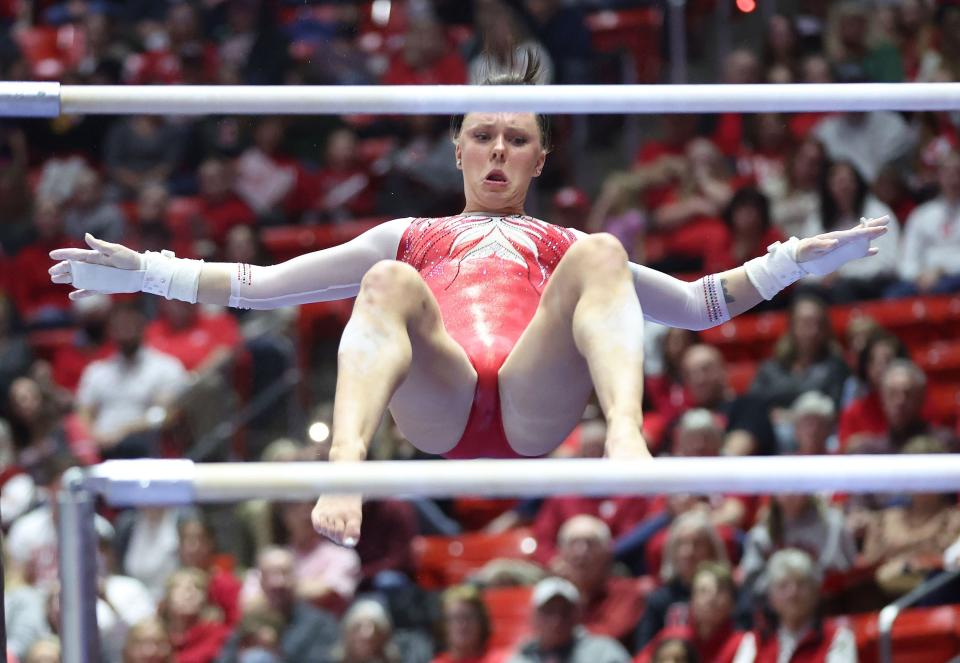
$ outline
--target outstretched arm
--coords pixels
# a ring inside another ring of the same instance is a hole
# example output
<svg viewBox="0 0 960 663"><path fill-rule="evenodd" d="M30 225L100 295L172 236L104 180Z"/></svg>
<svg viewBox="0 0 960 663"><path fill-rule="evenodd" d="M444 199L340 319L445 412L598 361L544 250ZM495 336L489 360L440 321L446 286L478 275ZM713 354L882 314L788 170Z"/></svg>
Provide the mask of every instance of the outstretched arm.
<svg viewBox="0 0 960 663"><path fill-rule="evenodd" d="M775 246L773 251L738 268L707 276L692 283L683 281L644 266L631 263L635 286L646 318L665 325L694 330L703 330L717 325L752 308L765 299L771 299L779 290L807 274L823 275L834 271L849 260L875 255L878 249L870 246L870 241L886 232L887 217L865 221L852 229L828 233Z"/></svg>
<svg viewBox="0 0 960 663"><path fill-rule="evenodd" d="M76 299L97 293L135 292L144 291L193 302L257 309L266 309L354 297L358 291L361 278L379 260L394 258L402 235L411 220L397 219L380 225L344 244L301 256L277 265L264 267L235 263L210 263L166 257L159 254L141 254L121 245L102 241L87 235L86 240L91 249L59 249L51 252L51 258L61 261L49 269L53 282L75 285L69 297Z"/></svg>

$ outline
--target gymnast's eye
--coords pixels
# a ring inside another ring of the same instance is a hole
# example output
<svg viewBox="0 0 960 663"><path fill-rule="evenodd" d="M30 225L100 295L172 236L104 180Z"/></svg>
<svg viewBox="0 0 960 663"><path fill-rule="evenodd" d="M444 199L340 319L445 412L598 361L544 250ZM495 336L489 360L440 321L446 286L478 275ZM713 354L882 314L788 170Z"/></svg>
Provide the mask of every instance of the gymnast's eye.
<svg viewBox="0 0 960 663"><path fill-rule="evenodd" d="M484 141L488 139L489 138L489 134L485 132L475 132L474 135L475 139L479 141Z"/></svg>

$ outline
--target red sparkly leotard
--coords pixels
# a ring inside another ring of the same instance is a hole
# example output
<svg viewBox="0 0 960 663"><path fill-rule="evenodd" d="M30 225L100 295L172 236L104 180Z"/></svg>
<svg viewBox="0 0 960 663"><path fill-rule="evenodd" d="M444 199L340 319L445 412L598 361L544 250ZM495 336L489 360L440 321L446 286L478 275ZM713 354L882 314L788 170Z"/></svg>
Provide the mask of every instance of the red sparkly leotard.
<svg viewBox="0 0 960 663"><path fill-rule="evenodd" d="M543 289L564 254L576 239L572 231L526 216L492 216L477 214L437 218L415 219L405 231L398 248L397 258L418 270L438 302L445 328L452 338L464 348L478 375L474 400L464 433L457 445L444 455L448 458L508 458L519 457L507 441L502 420L499 394L498 371L536 311Z"/></svg>

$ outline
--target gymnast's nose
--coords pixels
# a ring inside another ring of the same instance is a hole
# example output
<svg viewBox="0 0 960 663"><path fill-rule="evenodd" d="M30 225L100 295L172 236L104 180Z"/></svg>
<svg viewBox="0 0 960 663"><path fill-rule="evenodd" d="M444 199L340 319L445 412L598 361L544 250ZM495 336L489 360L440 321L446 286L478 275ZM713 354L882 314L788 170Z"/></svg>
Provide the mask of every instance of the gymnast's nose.
<svg viewBox="0 0 960 663"><path fill-rule="evenodd" d="M491 156L494 161L502 162L505 156L506 146L503 135L499 135L494 140L492 144L492 152Z"/></svg>

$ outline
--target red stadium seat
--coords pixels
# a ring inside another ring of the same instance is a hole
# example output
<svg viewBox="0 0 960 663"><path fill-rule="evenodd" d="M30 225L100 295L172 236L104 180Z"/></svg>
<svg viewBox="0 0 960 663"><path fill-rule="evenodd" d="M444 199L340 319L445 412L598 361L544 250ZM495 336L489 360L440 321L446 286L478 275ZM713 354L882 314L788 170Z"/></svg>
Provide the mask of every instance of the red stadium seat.
<svg viewBox="0 0 960 663"><path fill-rule="evenodd" d="M927 392L927 400L931 418L938 424L952 426L957 420L960 409L960 382L951 382L949 383L934 383L929 386Z"/></svg>
<svg viewBox="0 0 960 663"><path fill-rule="evenodd" d="M482 528L494 519L513 507L518 501L507 499L496 499L477 497L462 496L454 498L454 509L457 521L467 530L476 530Z"/></svg>
<svg viewBox="0 0 960 663"><path fill-rule="evenodd" d="M471 533L453 537L433 536L416 537L412 543L417 583L428 589L438 589L459 583L488 562L497 558L530 559L536 549L536 542L529 530L521 528L494 535L479 533Z"/></svg>
<svg viewBox="0 0 960 663"><path fill-rule="evenodd" d="M530 635L531 629L530 618L531 614L530 601L533 588L528 586L519 586L487 589L483 594L483 599L488 611L491 623L491 647L496 648L513 646L518 644Z"/></svg>
<svg viewBox="0 0 960 663"><path fill-rule="evenodd" d="M37 26L35 27L27 27L16 31L14 37L25 59L29 63L32 75L39 79L50 80L59 78L64 71L65 65L59 49L57 28L49 26Z"/></svg>
<svg viewBox="0 0 960 663"><path fill-rule="evenodd" d="M192 238L196 236L195 230L192 226L203 210L202 202L199 197L191 196L173 197L169 203L167 213L167 226L172 235L179 239Z"/></svg>
<svg viewBox="0 0 960 663"><path fill-rule="evenodd" d="M659 80L661 64L660 51L660 36L663 19L660 8L641 8L616 11L606 10L590 14L587 18L587 26L591 33L593 46L597 51L605 53L620 51L625 51L631 56L635 80L626 82L654 83Z"/></svg>
<svg viewBox="0 0 960 663"><path fill-rule="evenodd" d="M958 606L941 606L932 608L915 608L904 611L895 622L893 630L893 663L911 663L948 661L960 652L960 621L957 614ZM879 661L879 634L877 628L877 613L872 613L868 616L857 616L850 619L850 625L856 633L861 663Z"/></svg>
<svg viewBox="0 0 960 663"><path fill-rule="evenodd" d="M746 392L752 383L757 371L757 364L754 362L738 362L727 365L728 381L732 389L738 394L742 394Z"/></svg>
<svg viewBox="0 0 960 663"><path fill-rule="evenodd" d="M914 354L915 361L926 373L929 379L934 382L960 381L960 339L956 340L937 342Z"/></svg>

